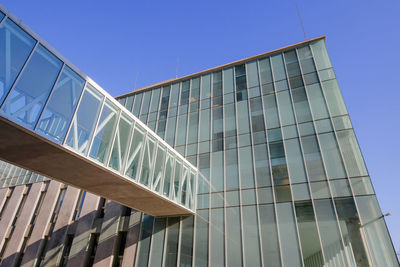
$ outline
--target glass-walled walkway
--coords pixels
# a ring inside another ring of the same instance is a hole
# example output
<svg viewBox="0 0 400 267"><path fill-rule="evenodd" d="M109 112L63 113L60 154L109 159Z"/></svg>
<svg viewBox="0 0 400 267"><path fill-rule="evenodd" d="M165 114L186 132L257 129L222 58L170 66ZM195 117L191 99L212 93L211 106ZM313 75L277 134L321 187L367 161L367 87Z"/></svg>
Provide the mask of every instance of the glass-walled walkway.
<svg viewBox="0 0 400 267"><path fill-rule="evenodd" d="M198 173L197 169L95 83L74 67L16 18L3 10L0 14L0 118L2 130L0 136L1 149L0 158L20 166L103 196L129 206L129 202L134 203L134 208L153 215L169 215L168 206L173 214L193 214L195 185ZM155 206L147 210L147 206ZM112 188L120 192L113 192ZM70 166L73 161L76 165Z"/></svg>

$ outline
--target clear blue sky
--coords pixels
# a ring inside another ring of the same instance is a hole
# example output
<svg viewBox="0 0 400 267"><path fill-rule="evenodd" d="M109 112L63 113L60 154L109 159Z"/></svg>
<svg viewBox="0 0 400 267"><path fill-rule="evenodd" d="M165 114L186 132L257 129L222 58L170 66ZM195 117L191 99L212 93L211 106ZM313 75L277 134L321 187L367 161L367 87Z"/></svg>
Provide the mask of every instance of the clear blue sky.
<svg viewBox="0 0 400 267"><path fill-rule="evenodd" d="M179 56L180 62L178 75L181 76L295 43L304 40L296 9L296 1L121 1L41 1L2 0L3 4L7 7L74 64L115 97L132 90L138 72L137 88L174 77L176 70L176 61ZM393 213L387 220L396 249L400 252L400 147L399 143L400 121L400 51L400 0L387 1L298 1L308 38L326 35L328 50L346 103L383 211Z"/></svg>

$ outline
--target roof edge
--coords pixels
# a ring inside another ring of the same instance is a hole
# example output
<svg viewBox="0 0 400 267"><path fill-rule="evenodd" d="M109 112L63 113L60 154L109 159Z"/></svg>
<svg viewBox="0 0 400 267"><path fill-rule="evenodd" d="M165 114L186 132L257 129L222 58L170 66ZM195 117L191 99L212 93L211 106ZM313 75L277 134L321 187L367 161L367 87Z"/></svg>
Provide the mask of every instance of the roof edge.
<svg viewBox="0 0 400 267"><path fill-rule="evenodd" d="M178 78L174 78L166 80L153 84L140 88L136 89L124 94L115 97L116 99L124 97L155 88L156 87L172 83L173 82L177 82L191 78L197 76L210 72L221 69L233 66L242 63L252 60L271 55L277 53L292 49L293 48L312 42L319 40L325 40L327 36L323 35L313 38L309 39L290 45L280 48L259 54L249 57L238 60L225 64L214 67L198 72L183 76Z"/></svg>

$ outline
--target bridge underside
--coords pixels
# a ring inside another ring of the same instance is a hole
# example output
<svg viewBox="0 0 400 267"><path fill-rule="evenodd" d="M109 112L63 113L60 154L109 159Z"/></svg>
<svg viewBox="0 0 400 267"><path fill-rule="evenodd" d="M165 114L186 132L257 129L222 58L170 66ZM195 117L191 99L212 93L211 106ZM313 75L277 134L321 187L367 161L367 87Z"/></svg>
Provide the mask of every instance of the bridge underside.
<svg viewBox="0 0 400 267"><path fill-rule="evenodd" d="M154 192L129 180L112 171L92 162L86 158L63 147L53 143L37 134L24 128L5 118L0 116L0 158L5 161L40 174L50 177L55 180L71 185L90 192L119 203L155 216L180 215L191 214L191 211L166 199Z"/></svg>

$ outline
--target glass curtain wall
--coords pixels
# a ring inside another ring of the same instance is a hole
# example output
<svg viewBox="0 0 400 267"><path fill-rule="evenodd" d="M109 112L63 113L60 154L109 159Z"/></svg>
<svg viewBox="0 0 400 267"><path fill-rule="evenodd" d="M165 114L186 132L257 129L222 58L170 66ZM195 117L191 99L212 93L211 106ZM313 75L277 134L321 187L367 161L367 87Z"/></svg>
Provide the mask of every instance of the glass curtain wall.
<svg viewBox="0 0 400 267"><path fill-rule="evenodd" d="M374 192L325 48L324 40L319 40L296 48L170 84L163 85L161 94L157 93L161 88L150 89L157 100L161 96L158 125L160 135L199 169L204 178L198 184L196 215L187 227L186 218L164 221L154 218L153 240L159 238L159 228L163 225L164 237L164 251L149 256L150 262L161 266L160 255L165 265L200 266L370 266L378 265L395 266L395 256L384 221L379 217L380 211L374 199ZM165 180L164 194L175 194L174 171L181 170L180 163L171 161L166 154L165 172L169 178ZM145 108L137 115L144 119L153 113ZM385 245L375 250L373 240L378 240ZM149 92L144 90L127 97L137 96ZM181 233L176 238L175 228ZM189 234L189 241L182 238ZM372 209L377 215L370 215ZM159 244L153 244L160 251Z"/></svg>

